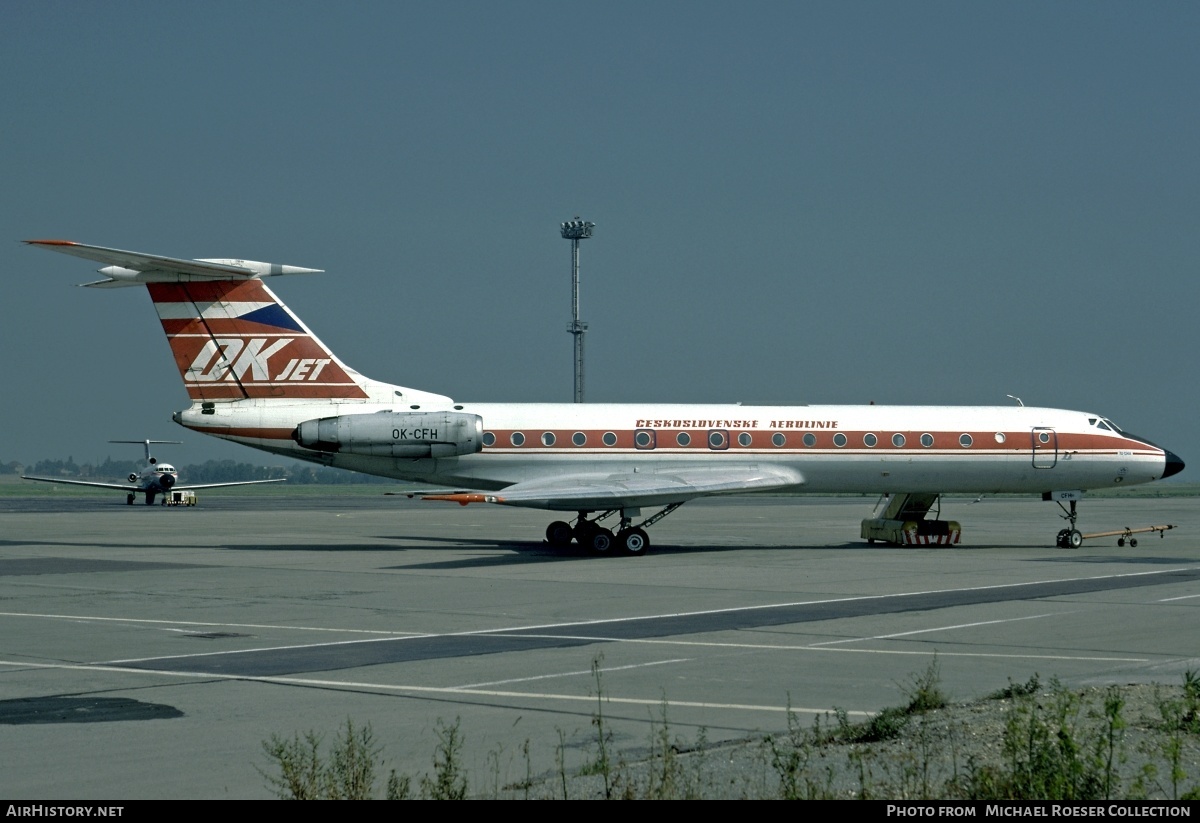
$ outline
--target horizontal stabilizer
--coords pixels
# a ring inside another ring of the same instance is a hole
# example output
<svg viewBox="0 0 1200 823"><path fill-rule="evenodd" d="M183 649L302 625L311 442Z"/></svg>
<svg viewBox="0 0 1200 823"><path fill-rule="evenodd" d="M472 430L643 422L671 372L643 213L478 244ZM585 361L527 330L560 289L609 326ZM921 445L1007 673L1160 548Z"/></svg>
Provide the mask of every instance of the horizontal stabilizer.
<svg viewBox="0 0 1200 823"><path fill-rule="evenodd" d="M221 280L241 280L280 275L318 273L323 270L236 259L207 259L187 260L83 244L62 240L28 240L27 244L109 265L99 270L108 279L80 284L84 286L108 288L151 283L172 283Z"/></svg>

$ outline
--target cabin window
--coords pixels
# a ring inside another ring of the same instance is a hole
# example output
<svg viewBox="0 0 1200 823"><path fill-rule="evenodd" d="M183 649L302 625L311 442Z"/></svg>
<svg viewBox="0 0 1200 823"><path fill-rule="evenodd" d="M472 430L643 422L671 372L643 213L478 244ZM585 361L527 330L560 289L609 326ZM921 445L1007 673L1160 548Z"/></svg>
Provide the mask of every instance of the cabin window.
<svg viewBox="0 0 1200 823"><path fill-rule="evenodd" d="M836 447L841 448L845 446L847 442L847 436L843 433L839 432L833 436L833 441Z"/></svg>
<svg viewBox="0 0 1200 823"><path fill-rule="evenodd" d="M726 433L722 430L711 430L708 434L708 445L711 450L722 450L728 448L728 439Z"/></svg>
<svg viewBox="0 0 1200 823"><path fill-rule="evenodd" d="M677 444L682 447L686 447L690 445L691 440L690 435L686 432L679 432L676 438Z"/></svg>
<svg viewBox="0 0 1200 823"><path fill-rule="evenodd" d="M772 442L774 446L779 447L784 446L786 442L786 438L784 434L780 432L777 432L772 435Z"/></svg>
<svg viewBox="0 0 1200 823"><path fill-rule="evenodd" d="M926 448L931 448L934 442L934 438L932 434L928 433L923 433L920 438L921 445Z"/></svg>
<svg viewBox="0 0 1200 823"><path fill-rule="evenodd" d="M868 433L864 435L863 441L866 446L872 448L877 445L878 439L876 435L872 433Z"/></svg>
<svg viewBox="0 0 1200 823"><path fill-rule="evenodd" d="M486 432L483 434L482 441L484 446L489 447L493 446L496 441L496 437L494 433L490 432Z"/></svg>
<svg viewBox="0 0 1200 823"><path fill-rule="evenodd" d="M740 446L745 447L749 447L752 443L752 438L750 434L746 432L738 434L738 441Z"/></svg>
<svg viewBox="0 0 1200 823"><path fill-rule="evenodd" d="M523 433L514 431L510 437L510 441L513 446L521 447L525 441L525 437Z"/></svg>
<svg viewBox="0 0 1200 823"><path fill-rule="evenodd" d="M964 448L968 448L972 446L973 442L973 439L971 435L967 433L960 434L959 441L960 445Z"/></svg>
<svg viewBox="0 0 1200 823"><path fill-rule="evenodd" d="M615 445L617 441L617 436L612 432L605 432L602 437L602 441L605 445L610 447Z"/></svg>
<svg viewBox="0 0 1200 823"><path fill-rule="evenodd" d="M635 432L634 440L636 448L644 450L654 449L656 444L656 437L654 431L649 429L640 429Z"/></svg>
<svg viewBox="0 0 1200 823"><path fill-rule="evenodd" d="M1006 441L1006 435L1002 432L995 432L995 439L997 443L1002 444Z"/></svg>
<svg viewBox="0 0 1200 823"><path fill-rule="evenodd" d="M1050 437L1049 433L1045 431L1041 431L1038 435L1038 438L1041 443L1045 444L1050 441Z"/></svg>
<svg viewBox="0 0 1200 823"><path fill-rule="evenodd" d="M543 446L549 447L554 445L556 441L555 435L551 432L544 432L541 436L541 442Z"/></svg>
<svg viewBox="0 0 1200 823"><path fill-rule="evenodd" d="M906 442L906 437L901 433L896 433L892 435L891 441L894 447L900 448L904 446Z"/></svg>
<svg viewBox="0 0 1200 823"><path fill-rule="evenodd" d="M810 432L803 435L802 441L805 446L810 448L816 445L817 440L815 434Z"/></svg>
<svg viewBox="0 0 1200 823"><path fill-rule="evenodd" d="M575 432L572 436L572 442L575 446L580 447L585 445L587 441L587 438L585 434L581 432Z"/></svg>

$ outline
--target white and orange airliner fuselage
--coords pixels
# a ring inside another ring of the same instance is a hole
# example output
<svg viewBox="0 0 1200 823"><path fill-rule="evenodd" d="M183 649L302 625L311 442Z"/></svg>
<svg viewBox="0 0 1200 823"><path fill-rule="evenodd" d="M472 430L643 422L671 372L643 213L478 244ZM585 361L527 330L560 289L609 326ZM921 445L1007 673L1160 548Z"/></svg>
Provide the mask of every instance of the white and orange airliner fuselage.
<svg viewBox="0 0 1200 823"><path fill-rule="evenodd" d="M1098 415L1058 409L1026 407L910 406L782 406L611 404L458 404L445 407L482 419L481 450L473 454L418 458L356 453L329 453L320 461L336 467L400 479L494 491L497 502L504 502L504 487L565 476L738 470L777 473L793 480L778 487L818 493L959 492L973 493L1042 492L1057 489L1096 489L1150 482L1167 472L1168 453L1146 441L1124 433ZM293 439L297 427L315 416L311 401L301 408L253 402L216 407L210 416L198 405L175 415L176 421L191 429L280 454L313 460L313 452ZM331 403L315 415L395 414L395 406L368 402ZM546 500L538 507L571 511L578 506ZM667 491L651 505L680 499ZM420 405L419 413L443 411L432 405Z"/></svg>
<svg viewBox="0 0 1200 823"><path fill-rule="evenodd" d="M262 282L262 277L313 270L236 260L182 260L60 241L31 241L34 245L110 264L93 286L147 285L193 405L173 416L184 427L263 450L360 472L450 487L431 497L464 502L482 501L580 513L574 529L558 521L546 532L552 543L573 537L602 551L610 544L637 555L648 545L644 530L631 524L643 507L673 507L696 497L773 489L825 493L1048 493L1148 483L1183 469L1180 458L1092 413L1020 406L769 406L629 404L517 404L457 403L450 398L365 378L341 362ZM596 511L620 511L622 528L616 536L585 516Z"/></svg>

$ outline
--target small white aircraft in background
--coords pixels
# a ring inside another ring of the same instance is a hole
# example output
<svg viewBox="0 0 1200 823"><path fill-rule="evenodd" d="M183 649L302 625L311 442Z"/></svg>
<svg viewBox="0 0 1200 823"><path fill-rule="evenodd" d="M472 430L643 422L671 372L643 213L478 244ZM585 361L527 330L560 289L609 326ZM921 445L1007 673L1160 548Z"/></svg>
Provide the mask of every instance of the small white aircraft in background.
<svg viewBox="0 0 1200 823"><path fill-rule="evenodd" d="M1184 470L1180 457L1092 412L1018 406L785 406L528 403L472 403L367 378L340 361L262 281L267 277L320 271L238 259L186 260L57 240L32 240L30 245L107 264L91 287L147 286L192 405L172 415L175 422L196 431L281 455L365 473L450 487L426 499L499 504L575 513L574 524L556 519L545 530L550 545L577 543L595 553L645 554L650 544L645 530L693 498L760 491L887 494L892 502L881 521L863 521L862 537L897 542L897 527L916 523L916 538L946 539L949 521L924 519L942 494L1028 493L1071 506L1057 545L1077 548L1085 538L1076 527L1076 502L1084 491L1153 482ZM613 530L601 522L617 514Z"/></svg>
<svg viewBox="0 0 1200 823"><path fill-rule="evenodd" d="M181 441L147 440L113 440L109 443L128 443L145 445L145 466L138 472L130 473L126 483L115 483L29 476L22 475L22 479L35 481L115 489L127 492L126 504L132 505L137 494L145 494L145 505L153 505L157 496L162 496L162 504L167 505L172 492L192 491L200 489L283 482L284 478L265 480L227 482L177 486L178 472L172 465L161 462L151 455L150 446L160 444L180 444Z"/></svg>

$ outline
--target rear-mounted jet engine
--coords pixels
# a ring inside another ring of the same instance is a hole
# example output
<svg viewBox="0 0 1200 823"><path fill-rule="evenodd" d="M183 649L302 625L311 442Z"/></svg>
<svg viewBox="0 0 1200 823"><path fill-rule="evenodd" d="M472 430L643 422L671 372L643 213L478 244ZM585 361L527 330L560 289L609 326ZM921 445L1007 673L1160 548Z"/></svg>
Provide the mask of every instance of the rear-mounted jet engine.
<svg viewBox="0 0 1200 823"><path fill-rule="evenodd" d="M477 453L482 450L483 420L479 415L449 412L398 413L385 411L372 414L354 414L308 420L298 424L291 437L301 446L315 451L409 458L440 458Z"/></svg>

